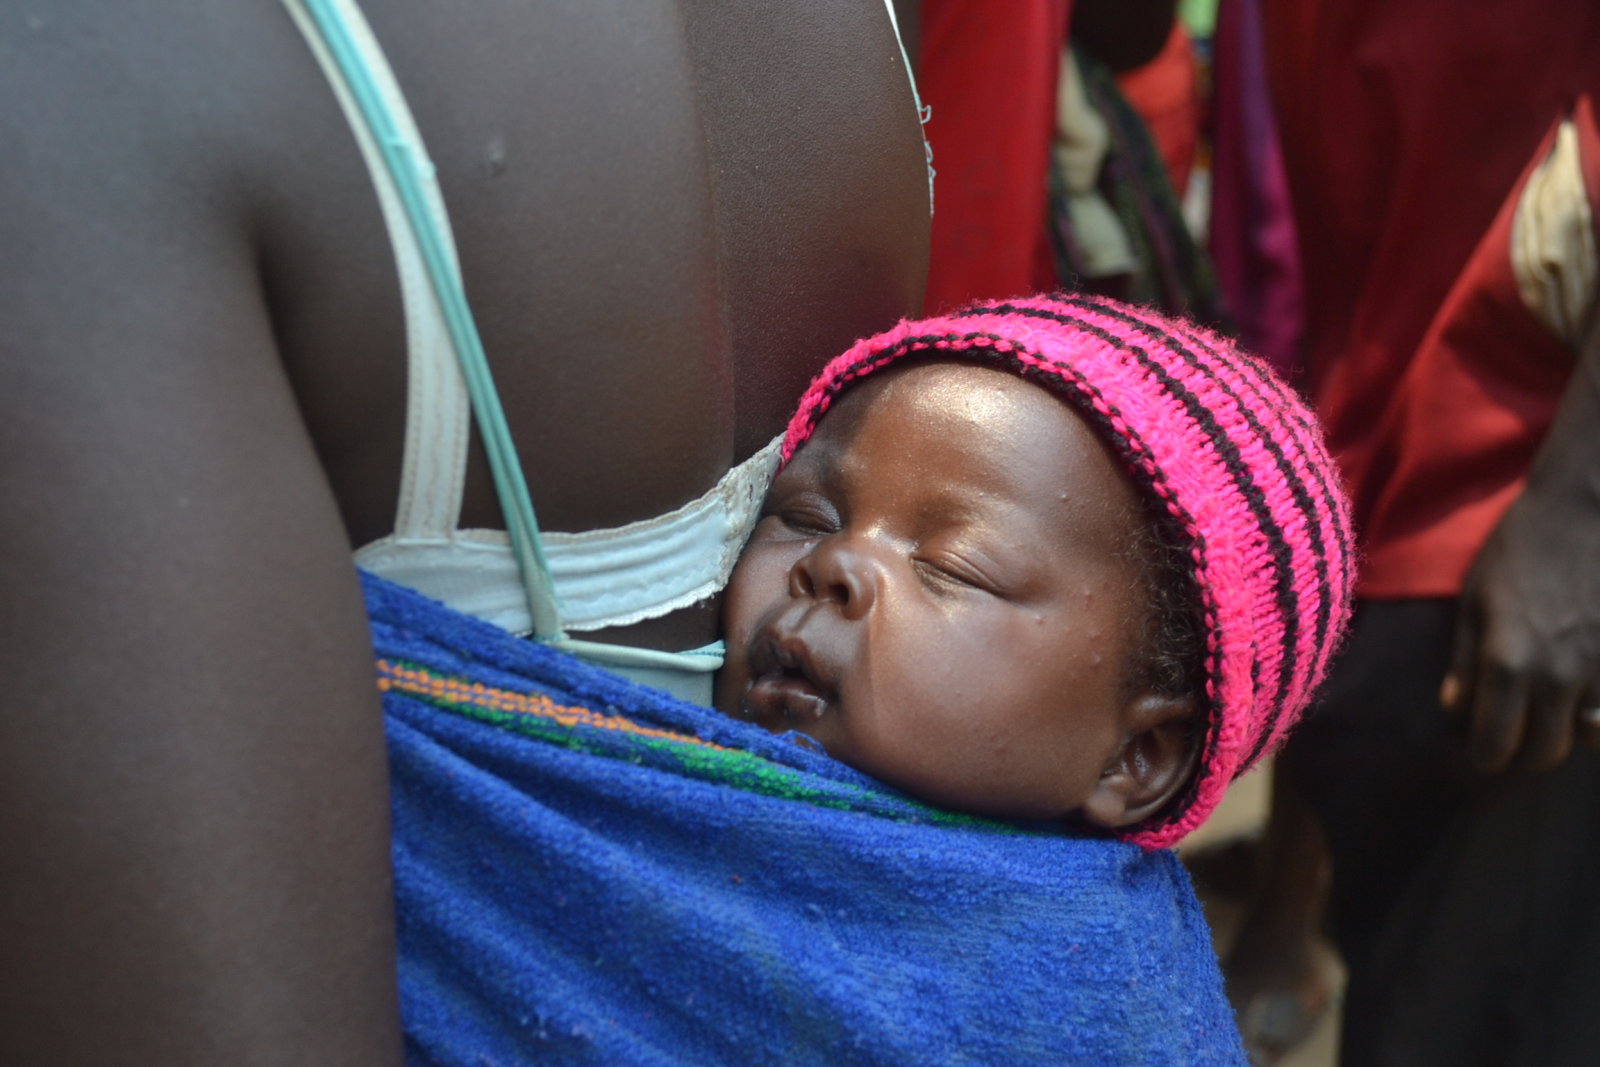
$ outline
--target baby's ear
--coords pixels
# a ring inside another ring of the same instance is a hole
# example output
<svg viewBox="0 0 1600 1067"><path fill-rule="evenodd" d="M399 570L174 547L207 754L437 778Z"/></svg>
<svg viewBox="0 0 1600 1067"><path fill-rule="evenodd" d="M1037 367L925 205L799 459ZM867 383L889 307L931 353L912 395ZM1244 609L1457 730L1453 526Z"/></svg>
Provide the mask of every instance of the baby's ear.
<svg viewBox="0 0 1600 1067"><path fill-rule="evenodd" d="M1079 814L1084 821L1103 829L1115 829L1135 824L1157 814L1190 780L1198 757L1199 735L1195 722L1197 710L1194 696L1145 692L1133 698L1124 709L1125 741L1106 766Z"/></svg>

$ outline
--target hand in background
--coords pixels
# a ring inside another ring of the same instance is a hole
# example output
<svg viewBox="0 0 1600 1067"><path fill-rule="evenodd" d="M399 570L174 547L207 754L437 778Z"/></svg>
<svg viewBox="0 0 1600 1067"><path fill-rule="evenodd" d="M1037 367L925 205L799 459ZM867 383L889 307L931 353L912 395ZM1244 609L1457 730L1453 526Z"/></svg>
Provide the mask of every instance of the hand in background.
<svg viewBox="0 0 1600 1067"><path fill-rule="evenodd" d="M1440 693L1446 709L1467 714L1472 758L1482 771L1493 774L1514 767L1543 771L1563 763L1577 743L1600 746L1600 328L1591 328L1553 426L1533 466L1523 493L1506 514L1478 556L1464 584L1452 665Z"/></svg>

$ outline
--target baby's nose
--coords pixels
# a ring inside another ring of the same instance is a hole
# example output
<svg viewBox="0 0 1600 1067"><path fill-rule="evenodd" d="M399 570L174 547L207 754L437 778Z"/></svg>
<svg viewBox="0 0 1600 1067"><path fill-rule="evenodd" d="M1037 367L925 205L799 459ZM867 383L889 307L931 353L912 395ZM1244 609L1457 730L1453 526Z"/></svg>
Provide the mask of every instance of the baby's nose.
<svg viewBox="0 0 1600 1067"><path fill-rule="evenodd" d="M880 564L843 534L835 534L820 540L812 550L796 561L789 574L790 596L834 603L847 619L860 619L870 610L877 596L881 575Z"/></svg>

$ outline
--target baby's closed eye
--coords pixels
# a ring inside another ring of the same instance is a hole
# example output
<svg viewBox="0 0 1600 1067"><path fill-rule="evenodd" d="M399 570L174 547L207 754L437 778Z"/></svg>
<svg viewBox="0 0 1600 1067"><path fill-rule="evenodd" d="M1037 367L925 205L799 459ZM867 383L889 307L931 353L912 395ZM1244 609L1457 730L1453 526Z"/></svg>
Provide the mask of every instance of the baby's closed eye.
<svg viewBox="0 0 1600 1067"><path fill-rule="evenodd" d="M840 520L837 510L830 501L818 494L802 493L787 496L780 500L770 500L766 509L768 518L773 520L785 530L795 533L815 536L834 533L840 529Z"/></svg>
<svg viewBox="0 0 1600 1067"><path fill-rule="evenodd" d="M1000 597L1007 597L1007 588L995 563L979 553L957 549L932 549L922 548L913 558L913 566L926 585L936 590L974 590Z"/></svg>

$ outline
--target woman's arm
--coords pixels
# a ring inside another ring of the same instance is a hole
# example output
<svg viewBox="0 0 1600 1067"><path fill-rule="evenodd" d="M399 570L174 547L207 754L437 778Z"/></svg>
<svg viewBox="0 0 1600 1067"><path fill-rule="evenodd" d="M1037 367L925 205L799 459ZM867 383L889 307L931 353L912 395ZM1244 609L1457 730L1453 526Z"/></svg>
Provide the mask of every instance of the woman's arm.
<svg viewBox="0 0 1600 1067"><path fill-rule="evenodd" d="M0 137L9 157L0 177L0 639L0 1061L9 1064L373 1064L399 1061L383 739L364 616L342 524L283 373L260 287L245 212L230 190L227 161L207 154L199 99L171 100L147 88L166 79L119 47L120 17L75 17L82 4L57 3L33 18L9 3L0 40Z"/></svg>

